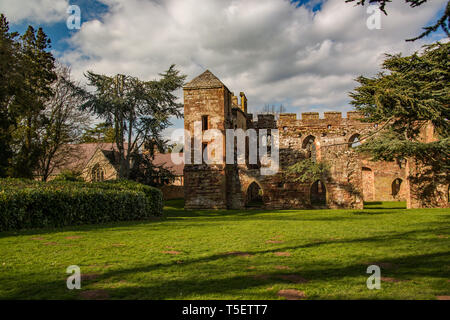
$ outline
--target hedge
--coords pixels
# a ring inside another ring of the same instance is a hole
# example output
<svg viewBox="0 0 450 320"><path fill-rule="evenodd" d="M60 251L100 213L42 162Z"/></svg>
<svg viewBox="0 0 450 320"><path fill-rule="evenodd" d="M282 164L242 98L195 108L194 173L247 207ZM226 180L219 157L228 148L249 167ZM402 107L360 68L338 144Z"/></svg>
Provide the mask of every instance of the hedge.
<svg viewBox="0 0 450 320"><path fill-rule="evenodd" d="M163 204L161 191L155 188L130 181L119 181L91 183L58 181L48 183L19 179L0 179L0 231L15 230L28 228L59 227L72 225L93 224L120 221L142 220L157 216L161 216Z"/></svg>

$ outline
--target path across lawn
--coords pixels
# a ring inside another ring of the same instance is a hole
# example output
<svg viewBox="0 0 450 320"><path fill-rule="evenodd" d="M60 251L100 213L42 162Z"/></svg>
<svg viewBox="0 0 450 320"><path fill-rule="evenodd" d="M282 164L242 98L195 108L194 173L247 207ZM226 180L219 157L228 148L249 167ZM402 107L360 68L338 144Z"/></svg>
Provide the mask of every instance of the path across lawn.
<svg viewBox="0 0 450 320"><path fill-rule="evenodd" d="M59 230L31 230L19 232L0 233L0 299L435 299L450 296L450 209L431 209L411 210L399 209L399 204L373 204L362 210L212 211L183 211L181 201L170 201L165 208L166 219L161 221L135 222L90 226L70 227ZM78 264L82 274L81 290L68 290L66 286L66 267ZM381 269L381 290L369 290L366 285L368 265L377 264Z"/></svg>

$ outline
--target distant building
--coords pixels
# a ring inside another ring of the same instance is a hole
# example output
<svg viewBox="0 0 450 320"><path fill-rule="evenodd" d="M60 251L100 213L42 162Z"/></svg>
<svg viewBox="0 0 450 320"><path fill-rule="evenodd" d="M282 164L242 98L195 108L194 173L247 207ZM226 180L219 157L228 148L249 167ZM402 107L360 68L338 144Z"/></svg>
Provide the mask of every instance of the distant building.
<svg viewBox="0 0 450 320"><path fill-rule="evenodd" d="M52 180L58 175L65 171L70 171L80 173L82 178L88 182L114 180L119 178L119 153L115 143L87 143L83 144L66 145L68 155L64 163L54 168L48 180ZM166 199L179 198L184 196L183 189L184 181L183 174L184 164L176 165L172 162L170 154L156 153L153 160L153 165L162 166L171 171L175 176L174 182L166 186L162 187L163 192ZM127 149L127 143L124 148Z"/></svg>

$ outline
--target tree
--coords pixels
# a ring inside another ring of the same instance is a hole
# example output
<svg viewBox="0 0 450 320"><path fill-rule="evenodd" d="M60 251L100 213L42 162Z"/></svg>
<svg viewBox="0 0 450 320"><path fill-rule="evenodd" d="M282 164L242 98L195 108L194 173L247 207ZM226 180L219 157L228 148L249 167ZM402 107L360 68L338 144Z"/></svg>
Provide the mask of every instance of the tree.
<svg viewBox="0 0 450 320"><path fill-rule="evenodd" d="M70 75L70 68L61 64L57 64L56 72L57 76L57 80L51 85L53 95L46 100L44 104L44 109L39 115L39 121L40 125L38 129L37 141L37 145L39 149L38 158L37 174L41 177L43 181L46 181L55 168L65 165L74 155L75 149L69 145L77 141L81 135L84 127L86 127L89 120L89 115L79 109L81 101L73 89L72 81Z"/></svg>
<svg viewBox="0 0 450 320"><path fill-rule="evenodd" d="M6 177L8 169L12 161L13 151L11 147L12 141L12 130L14 126L17 111L17 106L16 102L17 98L20 94L20 84L22 80L19 61L19 46L17 42L18 33L9 33L9 24L5 16L1 13L0 18L0 106L0 177Z"/></svg>
<svg viewBox="0 0 450 320"><path fill-rule="evenodd" d="M154 158L154 154L149 152L145 152L143 153L135 153L133 156L134 166L130 170L129 179L136 181L140 183L156 187L160 187L173 182L176 176L168 169L163 164L159 165L155 165L153 162Z"/></svg>
<svg viewBox="0 0 450 320"><path fill-rule="evenodd" d="M22 80L20 84L21 89L20 94L15 97L15 101L17 113L15 119L15 129L12 134L14 139L13 144L14 157L11 170L12 176L21 177L32 178L34 172L38 166L40 151L38 132L41 125L40 121L41 119L40 114L45 108L45 101L51 97L53 93L51 85L56 80L57 76L55 72L55 59L48 50L50 47L50 41L40 27L37 32L30 25L26 32L19 38L20 52L20 69L22 73Z"/></svg>
<svg viewBox="0 0 450 320"><path fill-rule="evenodd" d="M174 92L182 87L186 76L179 73L173 64L167 71L160 75L162 79L150 81L142 81L135 77L124 75L117 75L113 77L87 72L86 76L90 85L95 88L95 92L91 93L83 89L78 90L85 100L82 108L90 111L107 122L112 124L114 128L115 143L119 154L120 165L118 174L122 178L129 178L133 156L139 152L143 144L151 140L160 145L166 143L161 136L162 131L172 124L169 120L172 116L181 117L182 104L178 102Z"/></svg>
<svg viewBox="0 0 450 320"><path fill-rule="evenodd" d="M286 110L282 103L278 106L266 104L263 109L262 114L270 114L274 115L275 119L278 119L280 114L284 113Z"/></svg>
<svg viewBox="0 0 450 320"><path fill-rule="evenodd" d="M443 14L433 25L423 28L424 32L420 34L420 35L416 37L411 39L407 39L406 41L414 41L422 38L429 35L431 33L437 31L440 27L449 37L450 35L449 31L450 25L450 1L448 1L445 10ZM386 6L387 3L391 2L391 0L346 0L345 2L354 2L356 1L356 5L360 5L364 6L365 2L372 3L376 3L379 5L379 9L385 14L387 15ZM427 2L427 0L405 0L405 3L409 4L413 8L418 7Z"/></svg>
<svg viewBox="0 0 450 320"><path fill-rule="evenodd" d="M306 183L313 182L317 180L322 180L327 181L330 177L330 165L325 162L317 162L313 160L309 159L305 159L288 167L286 170L285 178L290 181L302 183Z"/></svg>
<svg viewBox="0 0 450 320"><path fill-rule="evenodd" d="M79 143L115 143L115 131L112 125L105 122L95 124L95 127L86 129L79 141Z"/></svg>
<svg viewBox="0 0 450 320"><path fill-rule="evenodd" d="M356 148L357 151L370 154L374 160L399 161L409 158L413 159L421 168L425 168L417 178L425 182L448 184L450 180L449 176L450 168L450 126L448 120L450 116L450 43L441 44L439 42L425 47L423 52L404 57L400 55L388 55L382 66L387 72L382 72L372 78L361 77L356 78L360 85L349 95L352 99L351 104L364 115L363 121L377 123L384 123L382 127L367 137L362 137L363 144ZM438 140L423 140L423 128L430 123L434 126Z"/></svg>

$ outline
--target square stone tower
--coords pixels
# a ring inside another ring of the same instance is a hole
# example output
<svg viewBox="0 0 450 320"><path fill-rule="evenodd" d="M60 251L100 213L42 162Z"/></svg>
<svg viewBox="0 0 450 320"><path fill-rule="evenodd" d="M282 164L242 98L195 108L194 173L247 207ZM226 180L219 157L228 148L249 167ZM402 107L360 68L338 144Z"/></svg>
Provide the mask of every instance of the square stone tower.
<svg viewBox="0 0 450 320"><path fill-rule="evenodd" d="M184 118L185 130L189 132L191 136L191 150L190 161L186 161L184 169L185 189L185 209L227 209L227 167L225 163L226 152L225 143L226 129L232 128L232 94L224 84L213 74L208 70L203 73L184 86ZM201 131L212 129L216 129L222 132L223 142L223 164L206 164L203 158L203 154L208 149L208 143L203 141L198 141L196 146L201 146L202 154L201 164L195 163L194 154L194 127L197 122L197 131L201 125Z"/></svg>

